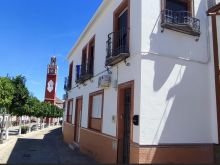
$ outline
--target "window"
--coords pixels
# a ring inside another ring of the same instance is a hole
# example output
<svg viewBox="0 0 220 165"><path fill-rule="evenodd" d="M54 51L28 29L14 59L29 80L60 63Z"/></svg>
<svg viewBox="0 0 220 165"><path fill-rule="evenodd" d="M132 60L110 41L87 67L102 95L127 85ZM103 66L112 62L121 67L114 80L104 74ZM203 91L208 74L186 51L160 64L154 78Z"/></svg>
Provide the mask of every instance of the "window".
<svg viewBox="0 0 220 165"><path fill-rule="evenodd" d="M129 4L128 0L124 0L119 7L115 10L114 15L114 31L115 33L113 38L116 38L113 41L113 48L116 49L116 54L125 53L128 46L128 35L127 30L128 32L129 18L129 14L128 16L129 10ZM118 48L118 52L117 50Z"/></svg>
<svg viewBox="0 0 220 165"><path fill-rule="evenodd" d="M113 32L109 33L107 37L106 46L106 51L107 55L106 56L106 60L105 65L108 66L112 66L124 60L130 56L129 51L129 36L130 16L130 0L123 0L120 5L116 8L113 14Z"/></svg>
<svg viewBox="0 0 220 165"><path fill-rule="evenodd" d="M91 129L93 129L97 131L101 131L102 119L103 103L103 99L104 91L102 90L91 94L90 93L89 104L89 123L88 127Z"/></svg>
<svg viewBox="0 0 220 165"><path fill-rule="evenodd" d="M72 81L73 67L73 62L71 62L69 66L69 71L68 84L68 89L71 89L72 87Z"/></svg>
<svg viewBox="0 0 220 165"><path fill-rule="evenodd" d="M66 120L67 123L71 123L72 125L72 120L73 106L73 100L68 100L67 105L68 103L67 107L67 111Z"/></svg>
<svg viewBox="0 0 220 165"><path fill-rule="evenodd" d="M94 61L95 47L95 37L93 37L91 41L89 43L89 50L88 54L89 52L88 59L88 63L90 72L93 76L94 70Z"/></svg>
<svg viewBox="0 0 220 165"><path fill-rule="evenodd" d="M129 0L124 0L120 5L114 12L113 21L114 27L114 31L118 31L124 28L128 28L129 24L129 11L130 5Z"/></svg>
<svg viewBox="0 0 220 165"><path fill-rule="evenodd" d="M161 3L162 8L161 15L161 21L162 33L164 30L164 28L172 30L191 35L199 37L200 35L200 21L199 19L194 17L194 1L192 0L161 0L162 4Z"/></svg>
<svg viewBox="0 0 220 165"><path fill-rule="evenodd" d="M93 102L92 105L92 116L90 117L95 118L101 119L102 105L102 95L100 94L101 95L93 96L92 101Z"/></svg>
<svg viewBox="0 0 220 165"><path fill-rule="evenodd" d="M174 11L192 11L192 8L193 0L162 0L162 8L165 9L171 10Z"/></svg>
<svg viewBox="0 0 220 165"><path fill-rule="evenodd" d="M86 65L87 57L87 45L82 51L82 62L81 63L82 65Z"/></svg>
<svg viewBox="0 0 220 165"><path fill-rule="evenodd" d="M191 1L187 0L166 0L166 9L174 11L191 11L190 3L189 2Z"/></svg>
<svg viewBox="0 0 220 165"><path fill-rule="evenodd" d="M89 79L93 76L94 68L94 63L95 41L95 37L93 37L87 45L86 45L82 51L82 56L81 65L77 65L76 68L76 83L82 83L87 80Z"/></svg>

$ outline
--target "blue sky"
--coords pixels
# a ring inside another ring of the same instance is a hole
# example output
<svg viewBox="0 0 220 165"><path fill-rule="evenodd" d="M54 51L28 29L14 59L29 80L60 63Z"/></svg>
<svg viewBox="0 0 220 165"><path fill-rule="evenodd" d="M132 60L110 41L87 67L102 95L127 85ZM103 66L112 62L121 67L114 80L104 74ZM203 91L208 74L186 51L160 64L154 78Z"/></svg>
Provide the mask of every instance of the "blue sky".
<svg viewBox="0 0 220 165"><path fill-rule="evenodd" d="M102 1L103 0L0 0L0 58L1 56L0 65L0 76L5 76L8 74L11 76L15 76L21 74L27 78L27 85L29 90L43 102L45 91L46 71L47 65L50 61L50 57L55 54L57 58L59 69L57 92L57 96L61 98L64 93L63 89L64 77L68 75L68 64L66 57L74 44Z"/></svg>

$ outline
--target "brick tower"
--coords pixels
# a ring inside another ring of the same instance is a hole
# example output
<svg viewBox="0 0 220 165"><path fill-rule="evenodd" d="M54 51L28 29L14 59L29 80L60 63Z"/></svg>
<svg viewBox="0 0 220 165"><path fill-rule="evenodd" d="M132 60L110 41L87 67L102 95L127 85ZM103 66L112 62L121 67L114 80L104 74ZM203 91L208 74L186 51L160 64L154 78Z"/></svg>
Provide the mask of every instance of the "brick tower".
<svg viewBox="0 0 220 165"><path fill-rule="evenodd" d="M56 92L57 78L57 74L58 68L56 62L56 57L51 57L51 61L47 68L46 86L45 91L45 97L44 101L46 102L50 102L50 103L55 105L56 97Z"/></svg>
<svg viewBox="0 0 220 165"><path fill-rule="evenodd" d="M47 102L51 103L51 104L55 105L56 101L56 92L57 78L58 76L57 75L58 67L56 63L56 57L51 57L51 61L47 68L46 84L45 91L45 96L44 101ZM46 118L46 122L47 124L52 123L53 123L53 118Z"/></svg>

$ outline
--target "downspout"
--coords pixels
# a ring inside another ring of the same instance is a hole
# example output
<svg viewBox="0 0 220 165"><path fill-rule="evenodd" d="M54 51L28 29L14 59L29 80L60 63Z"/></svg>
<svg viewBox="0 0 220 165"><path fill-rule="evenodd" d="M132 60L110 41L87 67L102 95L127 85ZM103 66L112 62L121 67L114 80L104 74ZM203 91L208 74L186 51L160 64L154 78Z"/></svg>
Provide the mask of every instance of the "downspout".
<svg viewBox="0 0 220 165"><path fill-rule="evenodd" d="M217 114L218 131L218 142L220 142L220 96L219 79L219 67L218 60L219 62L218 55L218 44L217 31L216 14L212 14L214 15L211 15L212 25L212 30L213 46L214 62L215 78L216 97Z"/></svg>

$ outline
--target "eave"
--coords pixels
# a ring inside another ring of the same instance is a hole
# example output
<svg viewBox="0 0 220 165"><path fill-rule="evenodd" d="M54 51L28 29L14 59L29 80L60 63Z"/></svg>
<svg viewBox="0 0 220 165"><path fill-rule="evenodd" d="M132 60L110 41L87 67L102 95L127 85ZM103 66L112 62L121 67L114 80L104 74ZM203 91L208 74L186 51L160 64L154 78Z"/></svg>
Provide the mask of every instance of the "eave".
<svg viewBox="0 0 220 165"><path fill-rule="evenodd" d="M67 56L67 60L71 59L70 58L73 54L73 53L79 45L82 40L87 33L90 29L99 16L101 14L111 1L109 0L103 0L103 1L93 16L89 22L84 30L81 34L80 36L73 47L72 48L70 52L69 52Z"/></svg>

